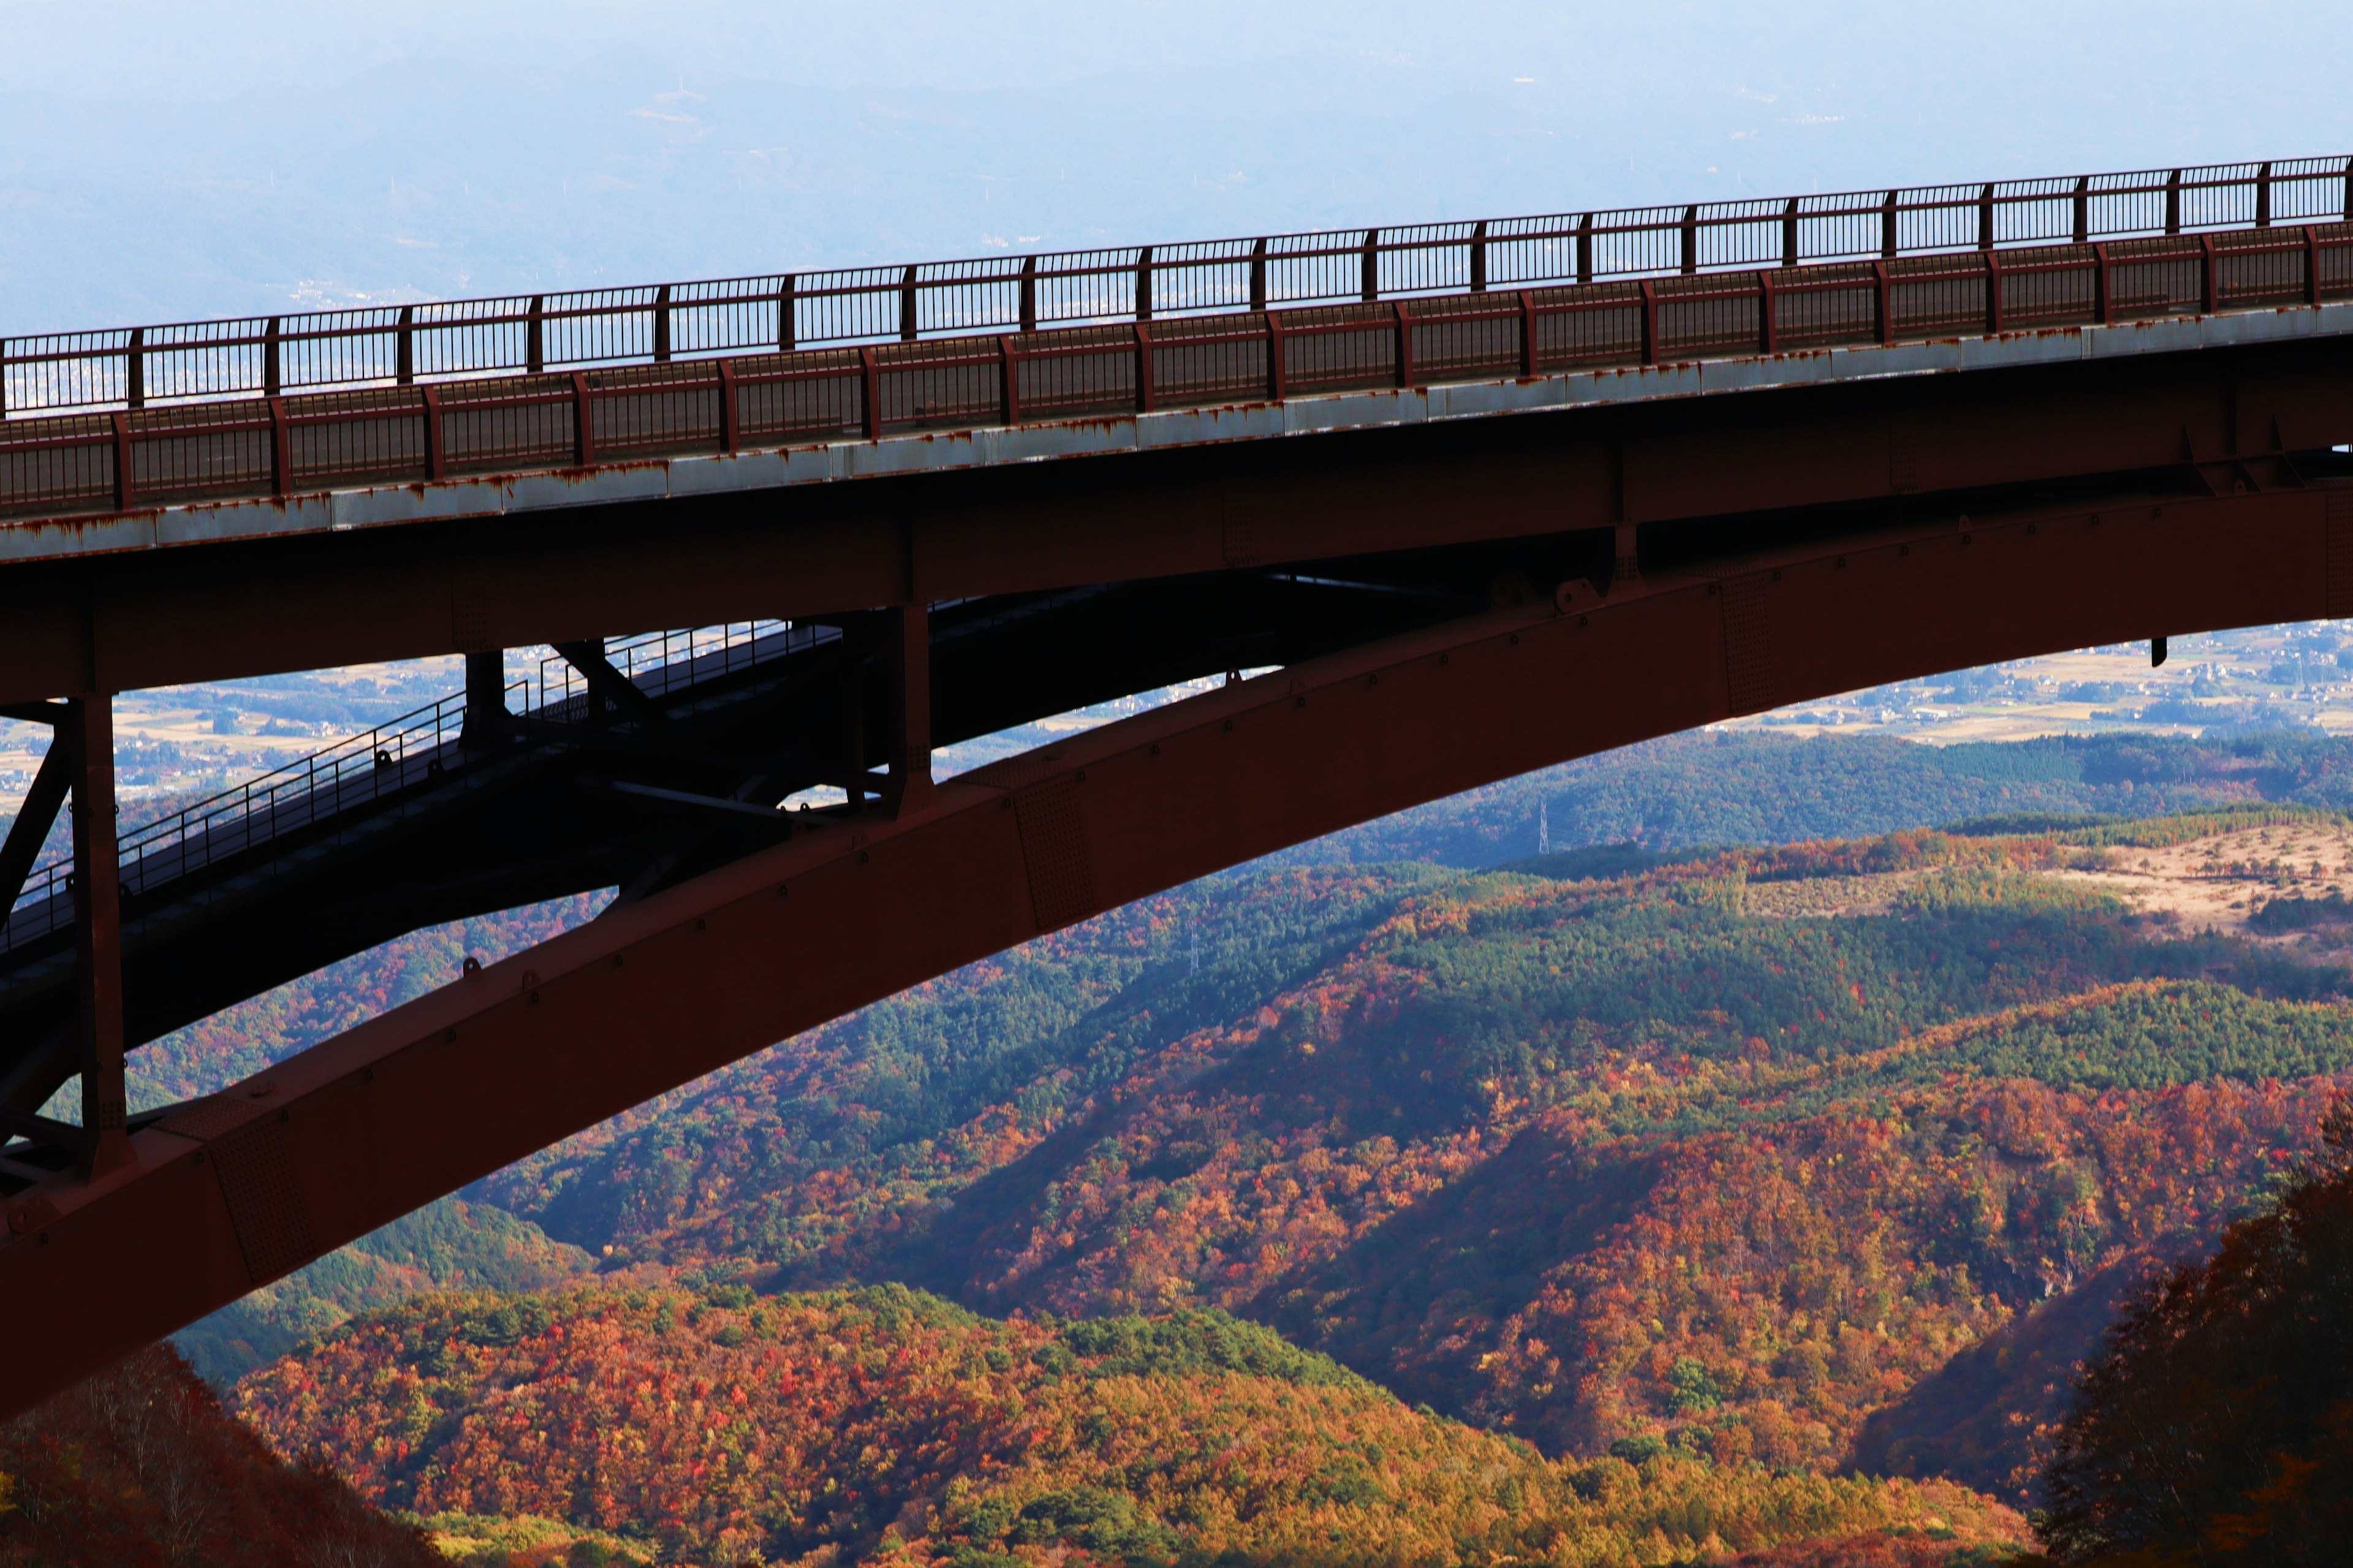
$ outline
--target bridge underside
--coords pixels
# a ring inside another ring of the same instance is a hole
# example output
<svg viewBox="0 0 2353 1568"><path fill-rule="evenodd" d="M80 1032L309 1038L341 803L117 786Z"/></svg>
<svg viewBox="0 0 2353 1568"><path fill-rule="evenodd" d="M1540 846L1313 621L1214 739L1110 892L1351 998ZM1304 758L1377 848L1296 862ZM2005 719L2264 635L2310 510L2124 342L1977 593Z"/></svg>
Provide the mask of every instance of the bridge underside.
<svg viewBox="0 0 2353 1568"><path fill-rule="evenodd" d="M839 633L673 705L617 692L593 733L558 736L521 723L420 794L409 816L300 875L206 883L184 902L122 900L119 1038L129 1043L422 922L617 883L626 900L594 923L460 980L210 1098L127 1122L114 1159L28 1140L0 1157L0 1286L16 1352L0 1363L0 1410L16 1409L438 1195L673 1086L858 1005L1137 897L1366 819L1531 769L1735 715L1881 682L2088 644L2353 613L2353 374L2326 340L2140 360L1778 392L871 485L765 505L754 496L501 523L495 531L438 526L13 567L0 582L0 702L432 652L468 652L739 616L779 616ZM0 984L14 1115L90 1063L88 989L60 940ZM1280 668L934 785L929 746L1186 678L1272 664ZM846 784L853 805L789 816L760 809L813 784Z"/></svg>

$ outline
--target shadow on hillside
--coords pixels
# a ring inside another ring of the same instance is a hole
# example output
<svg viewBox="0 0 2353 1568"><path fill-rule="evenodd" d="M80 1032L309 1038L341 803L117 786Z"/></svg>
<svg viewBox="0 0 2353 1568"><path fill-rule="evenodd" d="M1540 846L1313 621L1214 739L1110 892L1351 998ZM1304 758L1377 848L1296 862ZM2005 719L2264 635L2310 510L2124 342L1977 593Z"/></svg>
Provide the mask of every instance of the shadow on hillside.
<svg viewBox="0 0 2353 1568"><path fill-rule="evenodd" d="M2177 1237L2127 1255L2064 1294L2039 1305L1996 1334L1962 1352L1911 1388L1900 1401L1870 1415L1858 1434L1845 1468L1849 1472L1888 1477L1947 1477L2022 1507L2027 1499L2036 1431L2063 1415L2078 1364L2098 1352L2103 1335L2128 1299L2178 1262L2203 1250L2196 1237Z"/></svg>
<svg viewBox="0 0 2353 1568"><path fill-rule="evenodd" d="M1607 1231L1631 1217L1658 1179L1655 1156L1596 1159L1562 1134L1540 1126L1525 1130L1480 1164L1372 1229L1330 1259L1306 1265L1263 1291L1242 1310L1299 1343L1321 1350L1413 1402L1426 1402L1449 1414L1463 1415L1477 1392L1473 1373L1503 1322L1535 1300L1547 1271L1594 1248Z"/></svg>

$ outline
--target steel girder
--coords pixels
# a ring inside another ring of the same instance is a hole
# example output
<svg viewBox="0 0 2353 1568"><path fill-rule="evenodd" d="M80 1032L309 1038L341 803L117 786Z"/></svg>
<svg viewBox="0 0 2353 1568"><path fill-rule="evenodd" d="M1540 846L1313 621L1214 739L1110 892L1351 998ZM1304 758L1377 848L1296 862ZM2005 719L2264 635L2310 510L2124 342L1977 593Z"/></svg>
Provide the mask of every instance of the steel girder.
<svg viewBox="0 0 2353 1568"><path fill-rule="evenodd" d="M14 564L0 571L0 703L708 624L1201 574L1624 527L1643 530L1643 545L1694 527L1718 527L1732 549L1769 546L1780 516L1807 509L1906 508L1927 497L2152 477L2152 488L2238 483L2247 465L2353 441L2353 387L2341 342L2316 340L2041 366L1905 376L1103 457L944 476L858 479L808 491L592 507L480 522L423 524Z"/></svg>
<svg viewBox="0 0 2353 1568"><path fill-rule="evenodd" d="M142 1122L131 1136L134 1163L86 1183L55 1176L11 1199L0 1266L11 1352L0 1364L0 1412L16 1410L344 1242L535 1149L812 1025L1036 935L1189 879L1374 816L1546 764L1795 700L1983 662L2094 643L2353 611L2353 490L2327 488L2017 510L1729 561L1706 573L1654 572L1601 599L1586 589L1387 637L1108 726L945 783L896 818L871 812L820 825L465 978L212 1096Z"/></svg>

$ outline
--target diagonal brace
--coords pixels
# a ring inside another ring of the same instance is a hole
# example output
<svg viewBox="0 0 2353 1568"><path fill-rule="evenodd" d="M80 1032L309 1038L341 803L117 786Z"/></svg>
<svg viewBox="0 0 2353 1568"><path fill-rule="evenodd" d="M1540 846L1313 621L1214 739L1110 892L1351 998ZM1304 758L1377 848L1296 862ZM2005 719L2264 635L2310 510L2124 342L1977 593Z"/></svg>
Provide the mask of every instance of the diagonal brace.
<svg viewBox="0 0 2353 1568"><path fill-rule="evenodd" d="M607 704L651 731L665 731L672 724L668 713L611 664L599 641L574 641L553 644L558 653L583 676L600 706Z"/></svg>
<svg viewBox="0 0 2353 1568"><path fill-rule="evenodd" d="M14 909L71 784L74 746L70 735L61 732L53 739L4 844L0 842L0 922Z"/></svg>

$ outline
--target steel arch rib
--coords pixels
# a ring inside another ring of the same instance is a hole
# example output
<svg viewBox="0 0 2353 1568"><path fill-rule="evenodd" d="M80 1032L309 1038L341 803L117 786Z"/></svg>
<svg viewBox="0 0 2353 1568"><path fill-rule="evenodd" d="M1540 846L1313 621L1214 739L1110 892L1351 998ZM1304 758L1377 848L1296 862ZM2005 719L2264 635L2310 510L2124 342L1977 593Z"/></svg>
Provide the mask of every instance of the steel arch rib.
<svg viewBox="0 0 2353 1568"><path fill-rule="evenodd" d="M2353 496L2297 490L2084 511L2010 514L1742 563L1736 572L1651 579L1620 596L1501 611L1364 647L1128 719L944 784L926 806L902 816L830 823L455 982L137 1131L134 1165L85 1186L58 1179L16 1196L0 1256L8 1353L0 1363L0 1415L16 1411L392 1218L546 1144L817 1023L1085 916L1282 847L1480 784L1756 709L1917 674L2095 643L2353 610Z"/></svg>

